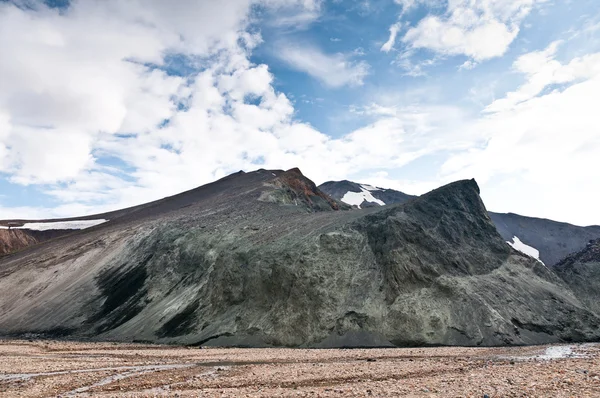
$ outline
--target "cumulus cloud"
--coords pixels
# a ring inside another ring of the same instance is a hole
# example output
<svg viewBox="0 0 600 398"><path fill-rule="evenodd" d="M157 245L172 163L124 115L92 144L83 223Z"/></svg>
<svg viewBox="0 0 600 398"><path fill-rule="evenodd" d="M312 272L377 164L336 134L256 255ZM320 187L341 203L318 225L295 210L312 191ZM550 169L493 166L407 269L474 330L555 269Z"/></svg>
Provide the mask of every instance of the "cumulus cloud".
<svg viewBox="0 0 600 398"><path fill-rule="evenodd" d="M307 46L290 44L279 44L276 55L285 62L292 68L310 75L319 80L328 86L336 88L344 86L355 86L362 85L364 78L368 75L369 69L369 65L364 61L353 61L349 56L340 53L330 54L326 54L319 49L311 46Z"/></svg>
<svg viewBox="0 0 600 398"><path fill-rule="evenodd" d="M39 184L45 192L63 204L52 209L18 208L13 215L72 215L107 210L148 201L189 189L241 169L301 167L307 174L321 179L342 178L358 172L404 165L424 151L428 123L411 112L400 112L338 138L329 137L307 124L294 120L294 108L289 99L273 88L273 77L266 65L254 65L249 60L251 48L260 42L260 37L245 32L252 6L250 2L227 2L231 9L218 12L237 15L221 23L216 23L204 13L215 13L216 2L201 2L166 10L164 2L151 2L142 13L128 3L80 1L59 12L36 2L34 8L20 9L8 3L0 4L0 40L6 57L12 61L0 64L0 170L17 184ZM325 54L312 48L302 47L283 53L288 61L333 87L362 84L369 67L342 54ZM183 76L169 72L171 54L192 65L190 72ZM201 14L209 26L195 26L192 16ZM289 3L261 2L271 7L285 7ZM294 5L295 9L304 4L301 0ZM1 209L5 217L9 209Z"/></svg>
<svg viewBox="0 0 600 398"><path fill-rule="evenodd" d="M517 36L519 32L519 25L536 4L545 2L547 0L516 0L512 1L496 0L453 0L448 2L446 12L442 15L429 15L422 19L418 24L407 31L402 40L414 48L425 48L443 55L465 55L476 61L482 61L503 55Z"/></svg>

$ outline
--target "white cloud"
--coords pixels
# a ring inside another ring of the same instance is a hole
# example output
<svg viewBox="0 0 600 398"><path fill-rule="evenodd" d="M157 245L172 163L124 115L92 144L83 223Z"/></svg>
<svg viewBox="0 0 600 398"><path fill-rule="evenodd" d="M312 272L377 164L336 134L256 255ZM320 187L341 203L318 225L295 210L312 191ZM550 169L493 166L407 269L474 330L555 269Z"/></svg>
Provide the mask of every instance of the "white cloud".
<svg viewBox="0 0 600 398"><path fill-rule="evenodd" d="M445 15L429 15L421 20L416 26L408 30L402 40L414 48L425 48L443 55L465 55L476 61L482 61L503 55L519 33L519 25L535 5L547 0L516 0L512 1L498 0L450 0Z"/></svg>
<svg viewBox="0 0 600 398"><path fill-rule="evenodd" d="M250 64L248 50L234 39L247 14L239 12L240 24L231 23L219 36L212 29L205 37L212 45L190 45L177 27L175 15L158 16L159 12L148 8L146 18L155 22L146 26L128 18L121 10L113 19L112 8L75 2L64 15L42 7L37 10L20 10L7 4L2 6L0 36L14 62L2 64L0 78L6 89L0 93L0 142L10 146L1 165L13 182L24 184L51 184L43 190L64 204L52 209L18 208L12 216L60 216L103 211L156 199L192 188L241 169L300 167L308 175L317 179L340 178L381 167L400 167L436 145L426 146L427 116L399 110L393 117L384 118L335 140L306 124L293 121L294 108L287 97L273 89L273 78L266 65ZM301 66L332 86L361 84L368 66L341 54L328 55L311 49ZM182 78L143 65L144 61L162 65L163 54L178 51L203 67L189 78ZM261 39L240 30L236 36L246 42L257 43ZM99 40L98 51L88 55L87 40ZM113 24L114 33L103 35L102 23ZM99 163L101 158L118 159L116 166ZM20 29L19 41L11 42L13 29ZM316 66L323 66L327 71L323 75ZM112 7L125 7L121 2ZM212 37L224 37L224 42Z"/></svg>
<svg viewBox="0 0 600 398"><path fill-rule="evenodd" d="M426 5L430 7L435 7L440 6L443 0L394 0L394 2L402 7L401 15L406 13L419 6L420 5Z"/></svg>
<svg viewBox="0 0 600 398"><path fill-rule="evenodd" d="M472 131L474 137L479 135L480 146L475 144L470 150L457 153L444 164L442 172L447 180L469 177L476 177L483 186L482 192L488 208L498 211L510 211L528 215L564 220L583 225L600 222L600 214L594 211L600 198L600 187L595 182L600 180L600 170L597 166L600 149L600 136L597 132L599 122L596 104L600 103L600 52L573 59L563 64L553 58L556 48L554 43L546 50L523 55L515 64L515 69L526 75L527 80L524 85L488 106L484 115L465 128ZM555 83L569 83L570 87L543 93L544 88Z"/></svg>
<svg viewBox="0 0 600 398"><path fill-rule="evenodd" d="M154 0L143 3L109 0L101 2L83 0L73 3L64 11L48 8L42 2L30 1L27 7L19 8L12 3L0 2L0 45L3 59L11 61L0 64L0 172L9 173L11 181L23 184L69 181L88 170L98 168L92 154L104 134L144 134L156 129L160 123L178 114L178 102L186 102L192 92L185 78L167 75L164 71L147 68L147 63L163 66L165 54L178 54L209 66L213 62L210 57L227 57L228 63L222 69L223 78L236 79L234 72L248 68L247 54L239 48L238 39L251 48L260 42L260 37L244 31L253 5L268 6L284 12L318 11L321 2L309 0L286 2L278 0L234 0L223 3L217 0L197 2L189 0L181 1L176 8L168 1ZM269 76L265 68L258 68L258 73L249 78L237 80L238 89L249 95L258 95L252 84L265 84L252 79ZM196 94L192 100L201 101L222 100L213 89Z"/></svg>
<svg viewBox="0 0 600 398"><path fill-rule="evenodd" d="M387 42L382 45L381 50L382 51L387 53L388 52L392 49L395 43L397 35L402 25L401 23L396 23L391 26L389 30L390 32L389 38L388 38Z"/></svg>
<svg viewBox="0 0 600 398"><path fill-rule="evenodd" d="M485 112L497 112L510 109L521 103L531 99L538 95L548 86L566 84L600 75L600 53L589 54L572 59L568 64L563 65L554 58L560 42L552 42L545 50L528 53L521 56L516 60L513 66L515 71L525 75L527 81L514 92L509 92L505 97L497 100L486 107Z"/></svg>
<svg viewBox="0 0 600 398"><path fill-rule="evenodd" d="M469 70L473 69L477 66L477 62L475 62L471 60L467 60L457 69L462 70Z"/></svg>
<svg viewBox="0 0 600 398"><path fill-rule="evenodd" d="M268 20L270 25L276 27L302 29L306 28L311 24L318 20L321 15L323 0L298 0L294 1L278 0L263 0L263 4L269 6L271 10Z"/></svg>
<svg viewBox="0 0 600 398"><path fill-rule="evenodd" d="M320 49L311 46L291 45L286 43L279 45L275 55L287 63L290 67L308 74L321 81L328 86L335 88L345 86L355 86L362 85L364 78L368 75L369 69L369 65L364 61L354 61L348 56L340 53L332 54L323 53Z"/></svg>

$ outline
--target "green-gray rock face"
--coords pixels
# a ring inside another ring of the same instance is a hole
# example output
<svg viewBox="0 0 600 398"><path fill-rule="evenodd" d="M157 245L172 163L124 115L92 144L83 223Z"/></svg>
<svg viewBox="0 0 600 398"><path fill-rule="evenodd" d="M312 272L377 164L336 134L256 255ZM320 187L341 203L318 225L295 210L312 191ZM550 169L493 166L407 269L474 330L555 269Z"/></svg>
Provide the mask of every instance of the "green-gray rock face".
<svg viewBox="0 0 600 398"><path fill-rule="evenodd" d="M189 192L148 205L92 229L60 238L0 259L0 334L36 333L108 340L216 345L316 347L416 345L495 345L597 340L600 336L600 317L559 277L540 263L512 250L496 231L479 196L475 181L458 181L403 204L352 211L321 192L295 168L287 172L262 170L251 173L239 173Z"/></svg>

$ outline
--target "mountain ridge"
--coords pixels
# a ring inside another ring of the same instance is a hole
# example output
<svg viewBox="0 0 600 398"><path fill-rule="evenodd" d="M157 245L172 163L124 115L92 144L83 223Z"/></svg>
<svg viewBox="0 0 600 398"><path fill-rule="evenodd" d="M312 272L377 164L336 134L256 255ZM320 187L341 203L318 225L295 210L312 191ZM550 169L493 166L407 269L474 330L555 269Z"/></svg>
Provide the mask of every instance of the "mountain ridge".
<svg viewBox="0 0 600 398"><path fill-rule="evenodd" d="M84 339L228 346L349 347L436 345L505 345L598 340L600 336L600 317L575 295L564 280L538 262L510 248L496 230L479 195L479 188L474 180L457 181L403 204L357 210L335 210L335 199L323 198L315 184L297 171L261 170L233 175L159 203L156 208L128 214L95 227L30 247L0 260L0 334L14 336L26 333Z"/></svg>
<svg viewBox="0 0 600 398"><path fill-rule="evenodd" d="M550 266L554 265L570 254L584 248L588 241L600 237L600 226L592 226L582 227L546 219L524 216L513 213L504 213L488 212L504 241L511 242L516 237L524 243L534 249L539 251L541 261ZM329 181L319 186L322 190L338 200L343 201L344 195L349 191L345 189L352 189L354 193L371 186L346 180L340 181ZM382 200L385 204L404 203L418 197L413 195L409 195L399 191L377 187L369 192L375 199ZM364 201L361 206L379 206L378 203ZM386 194L385 198L382 193Z"/></svg>

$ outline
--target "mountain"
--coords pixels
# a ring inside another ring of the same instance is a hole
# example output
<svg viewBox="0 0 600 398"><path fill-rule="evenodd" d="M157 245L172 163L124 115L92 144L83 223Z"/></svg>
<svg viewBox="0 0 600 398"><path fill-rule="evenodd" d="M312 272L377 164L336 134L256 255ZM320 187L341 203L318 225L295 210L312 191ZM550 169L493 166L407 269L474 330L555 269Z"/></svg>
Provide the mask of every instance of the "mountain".
<svg viewBox="0 0 600 398"><path fill-rule="evenodd" d="M489 212L489 215L496 226L501 236L515 248L531 256L540 260L546 265L551 266L570 254L583 249L590 240L600 238L600 226L582 227L550 220L528 217L510 213L506 214ZM330 181L318 186L321 190L339 201L362 208L387 204L404 203L414 198L414 196L390 189L378 188L363 184L346 181Z"/></svg>
<svg viewBox="0 0 600 398"><path fill-rule="evenodd" d="M518 237L523 242L539 251L541 260L547 265L552 266L568 255L583 249L590 240L600 238L600 226L582 227L550 220L523 216L511 213L505 214L490 212L490 216L494 222L499 232L504 239L512 242L514 237Z"/></svg>
<svg viewBox="0 0 600 398"><path fill-rule="evenodd" d="M331 181L320 184L319 189L336 199L344 203L362 208L377 206L388 204L404 203L416 197L391 189L378 188L365 184L360 184L350 181L345 180L341 181Z"/></svg>
<svg viewBox="0 0 600 398"><path fill-rule="evenodd" d="M497 345L599 340L600 336L600 315L573 293L564 280L542 264L512 249L496 230L480 198L478 185L472 179L453 183L402 204L351 210L323 192L297 169L240 172L188 192L118 213L99 225L46 241L0 258L0 334L14 336L30 333L69 338L209 345L317 347L436 345Z"/></svg>
<svg viewBox="0 0 600 398"><path fill-rule="evenodd" d="M584 249L567 257L558 263L555 267L556 272L571 288L575 293L578 298L596 313L600 315L600 239L590 241Z"/></svg>

